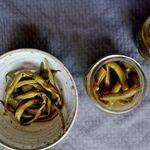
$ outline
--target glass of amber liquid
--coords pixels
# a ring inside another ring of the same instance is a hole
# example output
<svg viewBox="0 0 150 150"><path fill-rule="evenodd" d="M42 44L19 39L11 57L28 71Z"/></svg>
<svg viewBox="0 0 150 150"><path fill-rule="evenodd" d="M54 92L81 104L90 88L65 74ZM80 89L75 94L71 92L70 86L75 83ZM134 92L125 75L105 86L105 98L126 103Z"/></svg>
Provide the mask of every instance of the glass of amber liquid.
<svg viewBox="0 0 150 150"><path fill-rule="evenodd" d="M138 34L137 41L138 39L137 47L138 45L138 49L140 53L145 60L150 62L150 17L148 17L148 18L144 23Z"/></svg>

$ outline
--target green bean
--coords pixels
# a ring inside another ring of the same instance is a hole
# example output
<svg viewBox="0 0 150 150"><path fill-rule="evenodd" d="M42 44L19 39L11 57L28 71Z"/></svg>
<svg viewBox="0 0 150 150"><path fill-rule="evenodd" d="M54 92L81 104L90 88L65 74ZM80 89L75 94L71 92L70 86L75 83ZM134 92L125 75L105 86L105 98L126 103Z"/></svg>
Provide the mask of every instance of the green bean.
<svg viewBox="0 0 150 150"><path fill-rule="evenodd" d="M7 104L7 107L8 111L13 113L14 114L16 110L15 109L11 104ZM33 115L25 114L24 114L21 116L25 118L29 118L33 117ZM4 102L2 101L1 102L4 106Z"/></svg>
<svg viewBox="0 0 150 150"><path fill-rule="evenodd" d="M22 117L25 118L33 119L34 117L34 115L26 114L22 114ZM40 115L39 118L40 119L47 117L47 115Z"/></svg>
<svg viewBox="0 0 150 150"><path fill-rule="evenodd" d="M95 80L93 80L93 84L92 88L94 91L98 91L99 90L99 86L97 84Z"/></svg>
<svg viewBox="0 0 150 150"><path fill-rule="evenodd" d="M51 120L57 116L58 114L61 120L62 126L64 129L64 120L63 115L61 111L61 109L63 105L63 100L55 84L54 77L54 73L55 73L60 70L51 70L47 59L44 59L44 64L42 61L40 67L40 71L36 71L35 73L26 69L18 69L10 72L6 74L6 80L9 76L11 79L10 83L7 86L5 90L6 95L5 93L4 101L0 102L4 105L5 111L7 110L12 113L15 114L15 118L22 124L24 125L28 125L34 122L37 122L42 121L42 122Z"/></svg>
<svg viewBox="0 0 150 150"><path fill-rule="evenodd" d="M8 84L8 89L7 87L6 94L4 100L4 106L6 112L7 109L7 102L14 89L16 85L20 80L22 77L22 73L19 73L19 74L15 76L13 80Z"/></svg>
<svg viewBox="0 0 150 150"><path fill-rule="evenodd" d="M64 105L63 104L63 100L61 96L59 95L55 95L59 105L60 106Z"/></svg>
<svg viewBox="0 0 150 150"><path fill-rule="evenodd" d="M33 90L33 86L37 91L44 92L46 91L42 88L42 86L37 83L33 83L26 85L22 86L22 88L24 93L31 90L32 88Z"/></svg>
<svg viewBox="0 0 150 150"><path fill-rule="evenodd" d="M128 86L126 78L124 72L118 64L114 62L110 62L106 65L109 67L113 69L117 74L120 80L122 87L123 91L127 90L128 88Z"/></svg>
<svg viewBox="0 0 150 150"><path fill-rule="evenodd" d="M117 81L113 88L112 87L111 93L118 93L121 88L121 85L119 81Z"/></svg>
<svg viewBox="0 0 150 150"><path fill-rule="evenodd" d="M10 104L12 107L16 109L19 103L17 100L16 101L12 95L11 96L8 101L7 104L8 106ZM7 107L7 109L8 109L8 108Z"/></svg>
<svg viewBox="0 0 150 150"><path fill-rule="evenodd" d="M58 70L51 69L51 71L53 75L53 77L55 73L60 72L62 71Z"/></svg>
<svg viewBox="0 0 150 150"><path fill-rule="evenodd" d="M131 71L131 69L130 68L126 68L125 72L126 71L128 73L132 72Z"/></svg>
<svg viewBox="0 0 150 150"><path fill-rule="evenodd" d="M20 119L22 115L25 110L26 109L34 104L37 100L33 99L30 100L23 104L20 104L20 105L17 109L15 113L15 116L18 121L20 121Z"/></svg>
<svg viewBox="0 0 150 150"><path fill-rule="evenodd" d="M55 83L53 75L51 70L47 59L45 57L44 61L46 66L47 72L48 70L48 75L50 83L53 85L55 85Z"/></svg>
<svg viewBox="0 0 150 150"><path fill-rule="evenodd" d="M7 81L7 77L9 77L13 79L18 71L24 70L26 69L15 69L15 70L8 72L5 76L6 81Z"/></svg>
<svg viewBox="0 0 150 150"><path fill-rule="evenodd" d="M106 64L106 70L105 83L108 88L110 85L110 69Z"/></svg>
<svg viewBox="0 0 150 150"><path fill-rule="evenodd" d="M42 78L38 75L34 73L33 73L30 71L25 71L21 73L25 74L25 76L28 76L32 78L38 83L46 90L49 92L51 92L55 94L58 94L58 90L50 83L49 84Z"/></svg>
<svg viewBox="0 0 150 150"><path fill-rule="evenodd" d="M49 115L51 111L51 107L52 103L50 98L48 98L47 101L47 111L48 115Z"/></svg>
<svg viewBox="0 0 150 150"><path fill-rule="evenodd" d="M34 84L30 84L39 91L44 92L46 91L42 88L42 86L36 83L32 83Z"/></svg>
<svg viewBox="0 0 150 150"><path fill-rule="evenodd" d="M48 86L50 85L46 82L39 76L29 71L22 71L13 79L11 84L12 84L9 89L10 90L6 91L6 96L5 101L7 102L8 99L10 95L13 91L16 85L23 76L26 76L33 77L36 82L43 86L43 88L50 92L56 96L59 104L61 107L62 103L59 93L58 95L58 92L55 87L54 88L52 84L52 86ZM30 96L29 99L31 96L32 94L35 95L33 94L35 93L30 93L31 95L28 96Z"/></svg>
<svg viewBox="0 0 150 150"><path fill-rule="evenodd" d="M123 92L115 93L108 94L100 97L99 99L105 101L112 101L110 100L114 101L122 99L125 99L131 97L136 94L139 90L139 86L135 85L134 84L131 88Z"/></svg>
<svg viewBox="0 0 150 150"><path fill-rule="evenodd" d="M102 66L101 68L96 74L97 85L99 88L99 86L105 77L106 75L106 71Z"/></svg>
<svg viewBox="0 0 150 150"><path fill-rule="evenodd" d="M130 102L126 100L118 100L114 102L113 106L117 107L115 106L120 107L121 107L128 104Z"/></svg>
<svg viewBox="0 0 150 150"><path fill-rule="evenodd" d="M24 80L19 82L18 82L15 87L16 88L18 88L25 85L29 85L27 84L31 85L37 82L34 80Z"/></svg>
<svg viewBox="0 0 150 150"><path fill-rule="evenodd" d="M63 130L65 126L64 119L63 115L59 108L55 105L54 105L57 112L60 117L60 118L62 125Z"/></svg>
<svg viewBox="0 0 150 150"><path fill-rule="evenodd" d="M41 77L46 80L48 80L48 74L45 70Z"/></svg>
<svg viewBox="0 0 150 150"><path fill-rule="evenodd" d="M129 69L128 67L125 71L125 75L127 79L129 79L129 75L131 71L130 67Z"/></svg>
<svg viewBox="0 0 150 150"><path fill-rule="evenodd" d="M129 98L118 100L118 103L124 105L131 102L133 98L134 97L131 97Z"/></svg>
<svg viewBox="0 0 150 150"><path fill-rule="evenodd" d="M45 70L42 76L44 78L48 79L48 72ZM54 77L55 73L60 72L60 70L54 70L52 69L51 71Z"/></svg>
<svg viewBox="0 0 150 150"><path fill-rule="evenodd" d="M118 93L121 88L121 85L119 81L117 81L113 88L112 87L111 93ZM110 104L111 105L112 105L118 100L113 100L109 102Z"/></svg>
<svg viewBox="0 0 150 150"><path fill-rule="evenodd" d="M39 109L41 105L41 102L38 103L34 105L29 107L29 108L34 109Z"/></svg>
<svg viewBox="0 0 150 150"><path fill-rule="evenodd" d="M32 123L39 118L42 113L43 110L46 104L46 97L44 97L42 104L42 105L38 111L37 112L33 119L32 119L29 121L23 124L28 125Z"/></svg>
<svg viewBox="0 0 150 150"><path fill-rule="evenodd" d="M40 108L32 108L30 107L26 109L25 112L27 114L35 115L39 109ZM42 116L43 115L47 113L47 108L45 107L42 112ZM41 108L41 105L40 106Z"/></svg>
<svg viewBox="0 0 150 150"><path fill-rule="evenodd" d="M35 116L28 114L22 114L22 116L20 117L26 118L33 118ZM21 119L22 118L20 118L20 119ZM19 119L19 121L20 121L20 120Z"/></svg>
<svg viewBox="0 0 150 150"><path fill-rule="evenodd" d="M133 68L131 65L125 62L122 62L123 64L126 68L127 69L128 69L132 70Z"/></svg>
<svg viewBox="0 0 150 150"><path fill-rule="evenodd" d="M20 73L18 72L29 70L24 68L22 69L16 69L7 73L5 76L6 81L7 81L7 77L10 77L12 80L16 75L16 74Z"/></svg>
<svg viewBox="0 0 150 150"><path fill-rule="evenodd" d="M11 104L7 104L7 107L8 111L13 113L14 114L16 110L15 109ZM22 117L27 118L32 118L34 116L32 115L26 114L22 114ZM3 104L4 106L4 103Z"/></svg>
<svg viewBox="0 0 150 150"><path fill-rule="evenodd" d="M15 76L15 74L11 72L8 72L5 77L5 78L7 82L7 77L12 78L12 80Z"/></svg>
<svg viewBox="0 0 150 150"><path fill-rule="evenodd" d="M43 97L47 97L47 95L45 93L36 91L30 91L28 92L27 92L23 94L19 95L14 98L17 100L21 100L28 99L32 98L36 96L41 96L43 99Z"/></svg>
<svg viewBox="0 0 150 150"><path fill-rule="evenodd" d="M40 74L41 76L44 72L44 64L45 63L41 62L40 69Z"/></svg>
<svg viewBox="0 0 150 150"><path fill-rule="evenodd" d="M50 114L47 116L39 118L36 120L34 121L37 122L46 122L51 120L55 118L58 114L57 110L56 112L55 110L54 112Z"/></svg>

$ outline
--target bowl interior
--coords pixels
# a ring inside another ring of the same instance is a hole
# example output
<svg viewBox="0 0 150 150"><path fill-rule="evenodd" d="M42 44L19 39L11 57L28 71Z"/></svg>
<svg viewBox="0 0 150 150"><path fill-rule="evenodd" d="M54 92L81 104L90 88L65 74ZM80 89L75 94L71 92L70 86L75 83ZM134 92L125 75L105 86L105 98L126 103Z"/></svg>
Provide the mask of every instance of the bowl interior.
<svg viewBox="0 0 150 150"><path fill-rule="evenodd" d="M59 116L52 120L48 122L40 123L34 123L29 126L20 126L15 120L13 115L4 115L4 110L2 105L0 105L0 142L4 145L11 148L16 149L40 149L51 146L57 143L67 132L70 128L74 120L76 114L77 108L78 99L76 87L74 82L70 74L61 62L54 57L44 52L28 49L22 49L17 51L13 51L5 54L0 57L0 64L1 68L0 79L1 82L0 87L0 99L3 100L7 83L5 79L5 76L9 71L20 68L27 68L32 69L39 68L41 61L47 58L52 69L61 70L55 74L56 83L63 97L64 103L62 110L63 115L65 120L65 129L63 130L61 126L61 122Z"/></svg>

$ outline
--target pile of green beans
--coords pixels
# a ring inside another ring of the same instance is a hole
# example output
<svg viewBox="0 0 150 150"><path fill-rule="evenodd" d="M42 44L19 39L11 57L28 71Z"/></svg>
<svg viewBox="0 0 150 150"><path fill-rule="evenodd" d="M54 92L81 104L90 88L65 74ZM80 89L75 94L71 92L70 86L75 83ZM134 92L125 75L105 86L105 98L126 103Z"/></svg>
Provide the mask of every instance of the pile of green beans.
<svg viewBox="0 0 150 150"><path fill-rule="evenodd" d="M92 83L92 92L94 97L101 102L111 107L116 106L123 106L132 102L133 98L138 91L139 91L140 85L137 73L133 67L129 64L125 62L119 62L115 61L117 62L109 62L102 66L96 73L94 77L94 79Z"/></svg>
<svg viewBox="0 0 150 150"><path fill-rule="evenodd" d="M51 70L47 59L44 59L44 62L41 62L40 69L36 72L26 69L15 70L10 72L6 74L6 80L10 77L10 81L7 86L5 92L5 97L3 103L5 111L13 113L17 121L22 125L29 125L33 123L34 122L44 122L49 121L53 119L58 115L60 116L60 119L62 123L62 127L64 128L64 119L63 115L61 111L63 104L63 100L60 93L56 86L55 80L54 79L54 75L58 70Z"/></svg>

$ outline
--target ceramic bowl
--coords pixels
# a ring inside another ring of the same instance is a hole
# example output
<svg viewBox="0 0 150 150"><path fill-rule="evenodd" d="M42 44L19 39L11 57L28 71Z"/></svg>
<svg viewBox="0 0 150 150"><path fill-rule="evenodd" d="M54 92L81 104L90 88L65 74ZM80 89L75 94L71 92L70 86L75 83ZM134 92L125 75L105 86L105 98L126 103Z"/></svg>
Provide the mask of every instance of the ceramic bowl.
<svg viewBox="0 0 150 150"><path fill-rule="evenodd" d="M46 149L51 147L60 142L68 133L73 125L76 117L78 106L78 95L76 86L74 81L71 75L64 65L55 57L45 52L39 50L31 49L17 49L19 50L14 50L4 54L0 56L0 64L1 68L0 79L1 82L0 87L0 100L4 99L6 85L7 85L5 78L6 73L12 70L22 68L35 69L40 66L41 61L47 58L52 69L61 70L55 74L55 79L57 86L61 92L64 102L62 110L65 122L65 130L62 129L61 122L59 116L52 120L48 122L40 123L34 123L28 126L22 126L18 123L15 120L12 116L8 115L4 115L4 109L2 105L0 105L0 144L10 149L23 149L27 150L42 149Z"/></svg>

